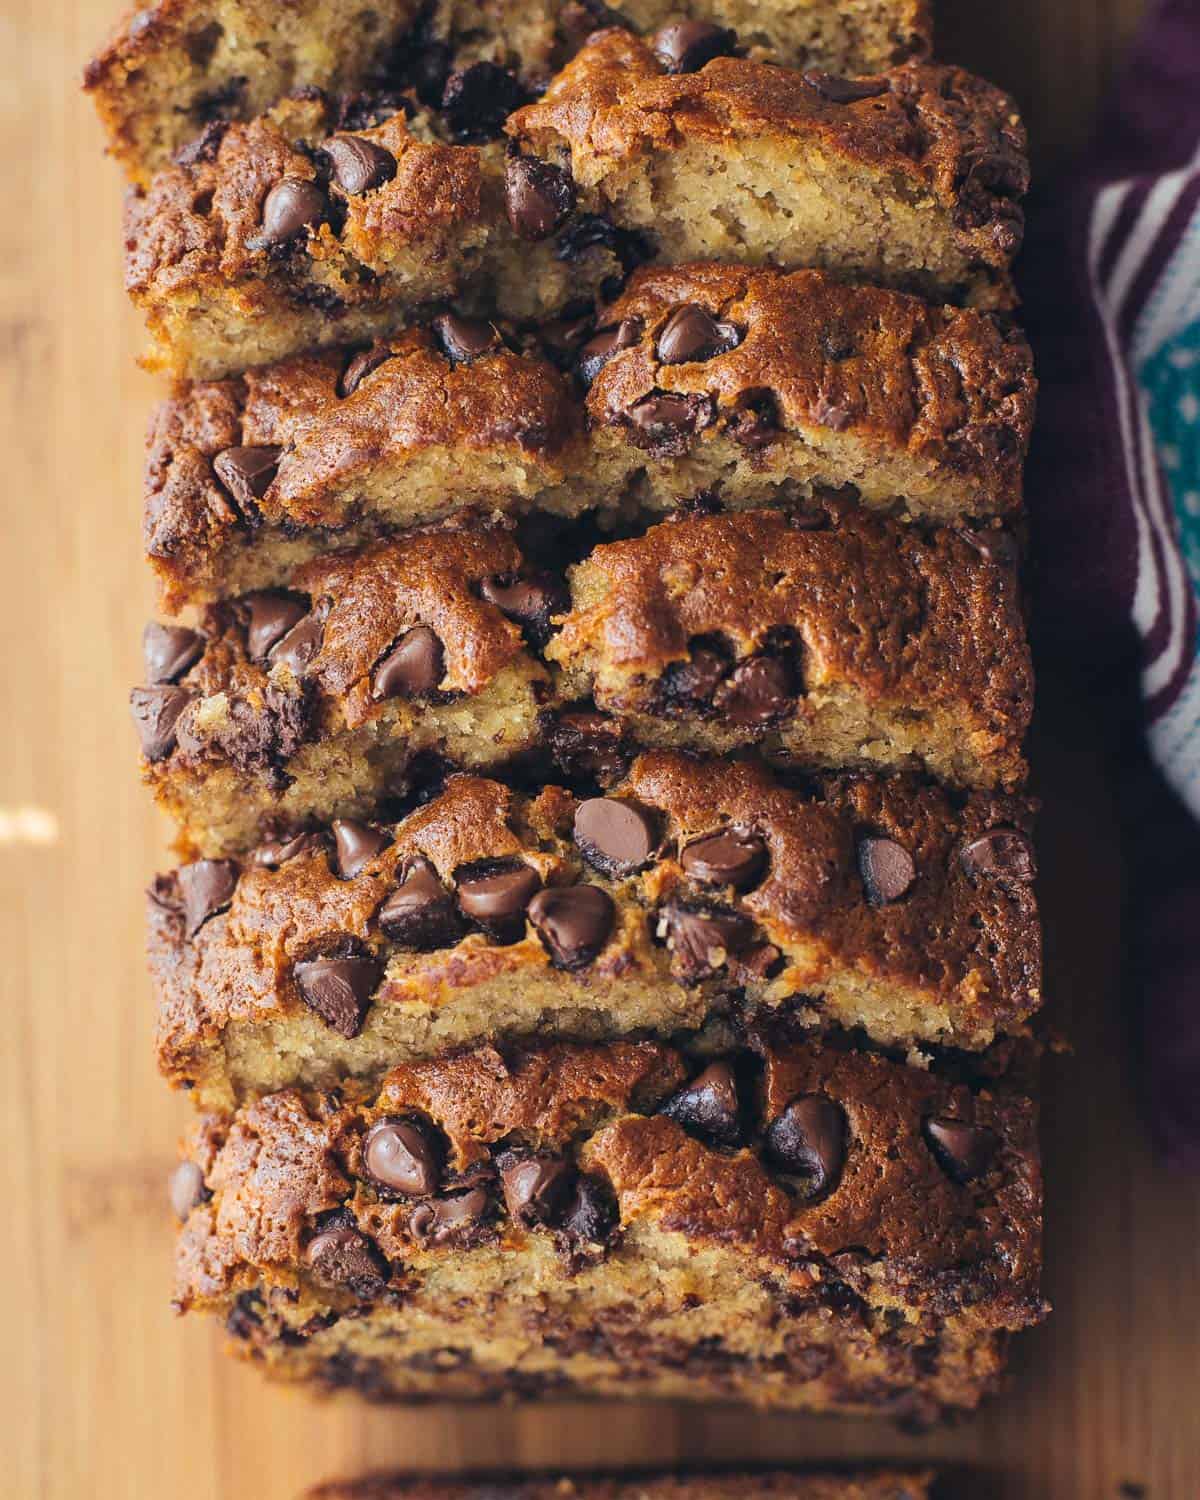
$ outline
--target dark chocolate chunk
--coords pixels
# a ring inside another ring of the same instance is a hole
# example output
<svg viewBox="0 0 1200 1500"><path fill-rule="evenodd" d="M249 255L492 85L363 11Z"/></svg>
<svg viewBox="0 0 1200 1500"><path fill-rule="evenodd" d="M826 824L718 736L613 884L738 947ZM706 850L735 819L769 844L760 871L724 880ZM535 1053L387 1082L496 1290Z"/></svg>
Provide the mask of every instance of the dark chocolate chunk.
<svg viewBox="0 0 1200 1500"><path fill-rule="evenodd" d="M578 374L585 385L590 385L604 365L620 351L638 345L644 327L640 318L626 318L613 327L600 329L580 350L577 365Z"/></svg>
<svg viewBox="0 0 1200 1500"><path fill-rule="evenodd" d="M377 700L399 697L411 698L428 696L436 691L444 670L444 654L442 644L435 632L425 626L416 626L405 633L378 663L372 677L372 696Z"/></svg>
<svg viewBox="0 0 1200 1500"><path fill-rule="evenodd" d="M757 882L766 866L767 854L764 840L752 833L731 829L697 839L684 847L679 862L690 877L705 884L732 887L743 892Z"/></svg>
<svg viewBox="0 0 1200 1500"><path fill-rule="evenodd" d="M332 821L332 830L335 842L334 869L339 879L353 880L380 853L390 845L390 838L380 830L354 820L341 819Z"/></svg>
<svg viewBox="0 0 1200 1500"><path fill-rule="evenodd" d="M576 199L575 186L569 171L529 156L513 154L506 160L505 187L507 216L514 233L525 240L538 241L547 238L559 228L574 210Z"/></svg>
<svg viewBox="0 0 1200 1500"><path fill-rule="evenodd" d="M263 591L244 595L241 601L247 611L247 626L246 641L247 653L253 661L266 660L272 650L308 612L306 605L285 593L274 591Z"/></svg>
<svg viewBox="0 0 1200 1500"><path fill-rule="evenodd" d="M492 323L484 320L466 318L454 313L446 313L435 318L430 325L444 352L454 365L471 362L485 353L501 347L502 342L498 331Z"/></svg>
<svg viewBox="0 0 1200 1500"><path fill-rule="evenodd" d="M366 377L394 356L391 346L386 343L378 342L367 348L358 352L349 361L338 383L338 395L344 399L352 396Z"/></svg>
<svg viewBox="0 0 1200 1500"><path fill-rule="evenodd" d="M195 1162L183 1161L174 1168L168 1179L168 1193L171 1206L176 1217L181 1221L185 1221L193 1209L208 1197L202 1170Z"/></svg>
<svg viewBox="0 0 1200 1500"><path fill-rule="evenodd" d="M145 627L142 640L143 657L147 685L158 686L175 683L199 660L205 649L205 637L197 631L183 627L151 622Z"/></svg>
<svg viewBox="0 0 1200 1500"><path fill-rule="evenodd" d="M695 19L679 19L667 23L653 37L650 44L656 58L669 74L694 73L716 57L730 55L736 47L737 37L733 30Z"/></svg>
<svg viewBox="0 0 1200 1500"><path fill-rule="evenodd" d="M440 107L444 113L449 131L458 141L478 143L499 137L508 116L524 102L524 91L513 73L490 62L482 61L450 74L443 89Z"/></svg>
<svg viewBox="0 0 1200 1500"><path fill-rule="evenodd" d="M176 729L179 718L192 700L192 696L181 688L170 686L135 688L130 695L130 706L143 753L150 762L162 760L176 745Z"/></svg>
<svg viewBox="0 0 1200 1500"><path fill-rule="evenodd" d="M942 1117L926 1119L923 1126L923 1134L931 1152L943 1171L955 1181L965 1183L981 1175L990 1165L998 1145L998 1138L992 1130L963 1121Z"/></svg>
<svg viewBox="0 0 1200 1500"><path fill-rule="evenodd" d="M513 1156L501 1159L500 1175L506 1206L513 1221L526 1228L559 1222L570 1201L575 1183L575 1170L561 1158L542 1155Z"/></svg>
<svg viewBox="0 0 1200 1500"><path fill-rule="evenodd" d="M748 659L733 669L714 697L714 706L736 726L755 728L773 723L790 712L794 706L795 692L794 675L788 663L777 656L764 655Z"/></svg>
<svg viewBox="0 0 1200 1500"><path fill-rule="evenodd" d="M630 753L620 724L598 713L586 710L546 716L542 728L550 753L558 769L568 778L589 777L603 784L611 783L627 769Z"/></svg>
<svg viewBox="0 0 1200 1500"><path fill-rule="evenodd" d="M301 998L327 1025L349 1040L360 1031L373 992L381 974L380 963L371 954L351 954L343 957L318 958L296 963L294 972Z"/></svg>
<svg viewBox="0 0 1200 1500"><path fill-rule="evenodd" d="M825 1095L809 1094L794 1099L766 1131L764 1142L768 1160L788 1175L802 1180L806 1201L813 1202L831 1192L837 1185L845 1162L847 1123L843 1108Z"/></svg>
<svg viewBox="0 0 1200 1500"><path fill-rule="evenodd" d="M917 877L913 858L904 847L890 838L872 835L864 837L859 841L857 849L857 862L867 901L872 906L886 905L901 899L910 889Z"/></svg>
<svg viewBox="0 0 1200 1500"><path fill-rule="evenodd" d="M464 929L460 915L452 897L442 884L432 863L418 856L406 860L399 871L398 883L378 912L378 923L389 939L407 949L428 950L451 945L458 941Z"/></svg>
<svg viewBox="0 0 1200 1500"><path fill-rule="evenodd" d="M705 361L737 347L741 336L737 328L731 323L717 321L697 304L682 304L674 309L659 335L656 348L659 360L665 364L675 364Z"/></svg>
<svg viewBox="0 0 1200 1500"><path fill-rule="evenodd" d="M845 78L820 69L804 71L801 76L803 83L827 101L839 104L847 104L882 95L889 91L889 84L886 78Z"/></svg>
<svg viewBox="0 0 1200 1500"><path fill-rule="evenodd" d="M285 177L267 192L263 207L260 234L257 241L251 242L251 248L279 246L291 240L310 226L317 224L325 217L329 206L326 195L315 182L299 178Z"/></svg>
<svg viewBox="0 0 1200 1500"><path fill-rule="evenodd" d="M528 631L530 640L537 645L544 645L549 636L551 617L565 613L569 607L569 598L561 583L551 575L538 573L527 577L494 576L483 580L480 586L481 597Z"/></svg>
<svg viewBox="0 0 1200 1500"><path fill-rule="evenodd" d="M458 905L465 915L488 929L507 933L523 930L526 910L532 898L542 885L536 870L520 861L491 861L480 867L456 873Z"/></svg>
<svg viewBox="0 0 1200 1500"><path fill-rule="evenodd" d="M615 923L616 911L611 897L596 885L580 884L572 886L544 888L536 893L528 904L527 915L557 967L571 970L581 968L593 961L609 940Z"/></svg>
<svg viewBox="0 0 1200 1500"><path fill-rule="evenodd" d="M303 853L323 851L328 847L323 836L313 833L299 833L285 839L268 841L257 848L251 856L252 863L262 868L275 869Z"/></svg>
<svg viewBox="0 0 1200 1500"><path fill-rule="evenodd" d="M663 910L660 922L660 934L664 935L685 980L703 978L723 967L729 957L748 947L754 937L754 926L750 920L736 913L688 908L672 902Z"/></svg>
<svg viewBox="0 0 1200 1500"><path fill-rule="evenodd" d="M318 1232L310 1242L306 1251L307 1262L315 1277L325 1285L348 1289L361 1298L375 1298L383 1292L387 1279L387 1267L377 1249L363 1233L347 1224L335 1224Z"/></svg>
<svg viewBox="0 0 1200 1500"><path fill-rule="evenodd" d="M491 1199L485 1188L475 1187L459 1193L449 1193L440 1198L423 1201L416 1206L409 1219L409 1232L421 1243L436 1246L451 1243L467 1235L486 1218L491 1206Z"/></svg>
<svg viewBox="0 0 1200 1500"><path fill-rule="evenodd" d="M249 445L228 448L217 454L213 460L214 474L245 514L254 514L256 500L261 499L275 477L283 449L277 445Z"/></svg>
<svg viewBox="0 0 1200 1500"><path fill-rule="evenodd" d="M395 177L397 168L395 157L378 143L353 134L336 135L327 141L321 149L331 162L333 180L347 195L356 196L379 187Z"/></svg>
<svg viewBox="0 0 1200 1500"><path fill-rule="evenodd" d="M441 1176L441 1154L431 1128L418 1120L409 1118L386 1118L374 1122L362 1141L362 1158L366 1173L375 1183L392 1192L414 1197L426 1197L437 1191Z"/></svg>
<svg viewBox="0 0 1200 1500"><path fill-rule="evenodd" d="M659 456L681 456L688 451L691 437L711 424L714 419L712 397L696 394L671 394L655 391L630 406L627 415L628 433L635 446L648 450Z"/></svg>
<svg viewBox="0 0 1200 1500"><path fill-rule="evenodd" d="M604 1244L610 1239L619 1222L619 1211L611 1191L600 1181L585 1174L579 1174L569 1200L561 1216L559 1227L563 1233L578 1241L594 1244Z"/></svg>
<svg viewBox="0 0 1200 1500"><path fill-rule="evenodd" d="M239 877L238 865L228 860L201 860L182 866L178 872L179 890L182 898L186 936L191 939L206 921L230 905Z"/></svg>
<svg viewBox="0 0 1200 1500"><path fill-rule="evenodd" d="M598 797L582 801L577 807L574 822L574 840L588 863L609 875L627 875L643 867L653 856L659 842L655 817L649 810L632 800Z"/></svg>
<svg viewBox="0 0 1200 1500"><path fill-rule="evenodd" d="M743 1138L742 1112L735 1072L729 1063L719 1060L708 1067L690 1083L666 1101L658 1111L688 1131L718 1145L737 1146Z"/></svg>
<svg viewBox="0 0 1200 1500"><path fill-rule="evenodd" d="M687 706L709 704L729 671L729 663L720 652L703 645L693 644L687 661L672 663L663 675L663 690L669 704L681 704Z"/></svg>
<svg viewBox="0 0 1200 1500"><path fill-rule="evenodd" d="M999 878L1024 883L1031 883L1037 876L1036 859L1031 841L1022 831L1009 827L996 827L970 841L961 851L961 862L969 875Z"/></svg>
<svg viewBox="0 0 1200 1500"><path fill-rule="evenodd" d="M323 616L315 610L305 616L272 647L268 657L270 667L283 666L290 670L297 678L302 677L320 650L323 636Z"/></svg>

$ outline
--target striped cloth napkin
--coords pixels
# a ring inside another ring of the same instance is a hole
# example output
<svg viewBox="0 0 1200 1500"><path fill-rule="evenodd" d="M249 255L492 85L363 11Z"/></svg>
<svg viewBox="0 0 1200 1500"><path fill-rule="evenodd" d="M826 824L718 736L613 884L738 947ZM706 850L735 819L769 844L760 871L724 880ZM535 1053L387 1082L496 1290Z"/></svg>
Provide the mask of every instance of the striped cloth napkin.
<svg viewBox="0 0 1200 1500"><path fill-rule="evenodd" d="M1122 770L1114 791L1124 820L1129 901L1126 934L1128 1004L1141 1032L1146 1110L1167 1159L1200 1168L1200 551L1200 0L1162 0L1153 6L1087 161L1030 217L1037 239L1028 249L1027 315L1042 375L1041 419L1028 488L1039 575L1037 626L1042 651L1104 694Z"/></svg>

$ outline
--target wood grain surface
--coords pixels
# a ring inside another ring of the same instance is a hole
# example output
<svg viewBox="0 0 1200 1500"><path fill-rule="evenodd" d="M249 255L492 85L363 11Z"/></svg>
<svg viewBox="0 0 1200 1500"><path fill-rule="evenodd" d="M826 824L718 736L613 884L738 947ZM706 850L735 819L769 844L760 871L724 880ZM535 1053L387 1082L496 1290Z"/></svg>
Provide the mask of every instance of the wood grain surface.
<svg viewBox="0 0 1200 1500"><path fill-rule="evenodd" d="M1200 1190L1155 1166L1135 1117L1129 1056L1114 983L1120 951L1116 776L1096 755L1088 711L1062 683L1044 683L1038 771L1047 806L1043 853L1051 1005L1078 1051L1051 1066L1044 1123L1048 1174L1048 1291L1057 1306L1049 1325L1018 1343L1010 1391L957 1429L911 1439L887 1427L670 1407L372 1410L271 1390L223 1355L213 1327L175 1320L167 1304L170 1230L162 1186L186 1106L155 1078L151 1056L152 1011L140 953L140 888L161 857L165 837L138 782L125 702L150 593L138 545L140 439L155 387L135 366L138 333L120 287L119 183L77 84L80 64L109 23L112 0L3 0L0 4L0 153L5 191L0 229L0 450L4 488L3 711L0 735L0 1034L3 1038L1 1285L4 1289L1 1494L19 1499L289 1500L314 1479L381 1464L455 1467L793 1461L880 1456L948 1460L970 1474L962 1495L1030 1500L1196 1500L1200 1486ZM1050 167L1079 143L1140 7L1134 0L956 0L946 8L945 51L1015 88L1029 112L1042 168Z"/></svg>

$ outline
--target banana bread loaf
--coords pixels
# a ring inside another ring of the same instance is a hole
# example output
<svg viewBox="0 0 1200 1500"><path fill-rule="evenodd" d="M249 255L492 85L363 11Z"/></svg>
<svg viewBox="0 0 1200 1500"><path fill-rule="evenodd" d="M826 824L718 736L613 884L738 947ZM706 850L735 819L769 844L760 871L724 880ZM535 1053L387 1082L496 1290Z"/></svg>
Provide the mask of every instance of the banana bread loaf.
<svg viewBox="0 0 1200 1500"><path fill-rule="evenodd" d="M399 1399L576 1395L741 1400L772 1408L884 1413L916 1422L975 1404L999 1379L1010 1332L1040 1321L1041 1189L1033 1103L1000 1087L977 1087L865 1053L796 1045L695 1060L659 1044L623 1042L604 1047L555 1045L507 1057L491 1048L393 1070L373 1092L278 1093L199 1122L171 1188L181 1225L175 1305L224 1317L236 1350L278 1378Z"/></svg>
<svg viewBox="0 0 1200 1500"><path fill-rule="evenodd" d="M702 761L667 751L642 755L607 796L578 797L555 785L527 795L496 782L458 774L443 793L396 824L351 822L269 843L239 860L200 860L158 879L149 896L149 956L160 1004L159 1057L163 1072L207 1107L293 1084L328 1088L347 1075L376 1080L390 1065L477 1043L556 1035L588 1039L691 1031L717 1021L739 1028L759 1015L786 1016L790 1024L863 1029L882 1043L986 1048L997 1035L1016 1032L1040 1004L1040 947L1028 802L982 793L961 798L903 779L829 777L793 788L753 761Z"/></svg>
<svg viewBox="0 0 1200 1500"><path fill-rule="evenodd" d="M934 1476L928 1471L875 1470L858 1472L770 1471L741 1473L717 1472L663 1475L577 1476L569 1478L511 1474L450 1479L420 1474L377 1474L356 1480L327 1483L310 1492L306 1500L500 1500L653 1500L928 1500Z"/></svg>

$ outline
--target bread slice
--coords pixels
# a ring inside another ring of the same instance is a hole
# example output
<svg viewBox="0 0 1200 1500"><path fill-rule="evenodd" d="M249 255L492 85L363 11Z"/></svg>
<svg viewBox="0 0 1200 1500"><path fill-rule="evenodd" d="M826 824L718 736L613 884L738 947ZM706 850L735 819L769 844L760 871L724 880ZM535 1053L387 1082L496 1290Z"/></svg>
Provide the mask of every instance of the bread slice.
<svg viewBox="0 0 1200 1500"><path fill-rule="evenodd" d="M308 1096L288 1090L198 1124L173 1189L184 1220L177 1249L176 1306L224 1318L236 1351L272 1377L384 1399L576 1396L748 1401L763 1408L885 1414L917 1422L976 1405L1001 1375L1009 1333L1040 1321L1041 1182L1032 1102L1003 1088L976 1088L871 1055L796 1045L693 1061L658 1044L621 1042L607 1047L552 1046L507 1056L489 1048L393 1071L375 1091Z"/></svg>

